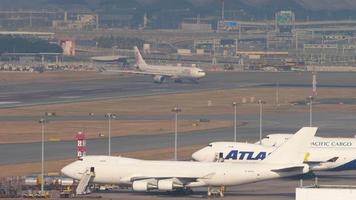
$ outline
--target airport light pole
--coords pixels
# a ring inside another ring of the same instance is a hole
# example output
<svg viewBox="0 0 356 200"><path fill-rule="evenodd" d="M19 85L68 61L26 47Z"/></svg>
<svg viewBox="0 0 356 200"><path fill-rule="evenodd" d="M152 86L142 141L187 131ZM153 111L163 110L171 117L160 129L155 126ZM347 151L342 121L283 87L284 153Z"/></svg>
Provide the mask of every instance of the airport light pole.
<svg viewBox="0 0 356 200"><path fill-rule="evenodd" d="M314 97L312 96L310 96L308 97L309 101L309 126L312 127L312 124L313 120L312 122L313 115L312 114L313 110L312 112L313 101Z"/></svg>
<svg viewBox="0 0 356 200"><path fill-rule="evenodd" d="M277 81L276 86L276 105L278 108L279 104L279 81Z"/></svg>
<svg viewBox="0 0 356 200"><path fill-rule="evenodd" d="M173 108L172 111L173 112L175 113L175 132L174 147L174 160L177 160L177 138L178 140L177 136L178 122L178 113L181 112L181 109L177 106Z"/></svg>
<svg viewBox="0 0 356 200"><path fill-rule="evenodd" d="M108 113L104 116L108 118L108 155L111 156L111 120L116 118L116 114L110 113Z"/></svg>
<svg viewBox="0 0 356 200"><path fill-rule="evenodd" d="M222 3L221 8L221 20L223 21L225 17L224 15L225 13L224 14L225 10L225 4L224 0L221 0L221 5Z"/></svg>
<svg viewBox="0 0 356 200"><path fill-rule="evenodd" d="M261 146L262 142L262 118L263 114L262 116L263 109L263 105L265 102L261 100L258 101L259 105L259 121L260 125L259 136L259 143Z"/></svg>
<svg viewBox="0 0 356 200"><path fill-rule="evenodd" d="M232 105L234 108L234 142L238 141L237 140L237 116L236 118L237 112L237 103L235 102L233 102Z"/></svg>
<svg viewBox="0 0 356 200"><path fill-rule="evenodd" d="M89 112L88 115L89 120L93 120L95 116L96 115L92 112ZM82 132L86 133L84 132L86 132L88 128L86 127L82 127Z"/></svg>
<svg viewBox="0 0 356 200"><path fill-rule="evenodd" d="M45 118L41 118L39 121L39 122L41 125L41 194L45 193L44 192L44 139L45 123L47 123L47 120Z"/></svg>
<svg viewBox="0 0 356 200"><path fill-rule="evenodd" d="M41 194L45 193L44 192L44 148L45 130L45 124L49 122L47 118L46 120L47 117L54 116L57 114L53 112L45 112L44 115L45 116L38 121L41 125Z"/></svg>

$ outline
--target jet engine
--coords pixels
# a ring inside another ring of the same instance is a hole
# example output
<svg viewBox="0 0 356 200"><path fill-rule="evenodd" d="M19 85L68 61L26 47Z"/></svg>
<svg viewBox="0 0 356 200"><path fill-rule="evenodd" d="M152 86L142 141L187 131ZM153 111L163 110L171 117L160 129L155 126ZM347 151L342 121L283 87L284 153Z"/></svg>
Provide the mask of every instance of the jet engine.
<svg viewBox="0 0 356 200"><path fill-rule="evenodd" d="M148 179L150 180L142 180L134 181L132 184L132 188L134 191L141 192L145 192L150 190L158 188L157 187L157 181L152 179Z"/></svg>
<svg viewBox="0 0 356 200"><path fill-rule="evenodd" d="M182 188L182 185L178 183L177 183L172 179L166 179L162 180L159 180L158 183L158 190L163 191L171 191L178 188Z"/></svg>
<svg viewBox="0 0 356 200"><path fill-rule="evenodd" d="M160 75L155 75L153 78L155 83L162 83L164 81L165 77Z"/></svg>

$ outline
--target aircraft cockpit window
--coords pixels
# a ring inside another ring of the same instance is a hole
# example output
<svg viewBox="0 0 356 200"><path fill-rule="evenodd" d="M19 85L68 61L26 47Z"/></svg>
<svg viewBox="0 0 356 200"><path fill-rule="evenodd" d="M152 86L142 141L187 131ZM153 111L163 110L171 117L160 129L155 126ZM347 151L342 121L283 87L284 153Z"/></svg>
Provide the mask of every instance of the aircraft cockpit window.
<svg viewBox="0 0 356 200"><path fill-rule="evenodd" d="M209 144L208 147L212 147L212 144Z"/></svg>

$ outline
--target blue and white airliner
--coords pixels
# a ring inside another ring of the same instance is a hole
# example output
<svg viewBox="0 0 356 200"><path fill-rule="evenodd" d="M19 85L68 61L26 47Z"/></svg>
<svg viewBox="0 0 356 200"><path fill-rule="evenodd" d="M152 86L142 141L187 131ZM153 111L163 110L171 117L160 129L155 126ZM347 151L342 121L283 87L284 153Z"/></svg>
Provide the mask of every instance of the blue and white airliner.
<svg viewBox="0 0 356 200"><path fill-rule="evenodd" d="M214 162L219 161L240 163L245 162L259 162L267 158L269 154L276 150L281 145L287 141L293 134L271 134L261 140L261 145L258 140L254 145L253 143L231 142L212 142L207 146L193 153L192 156L193 160L201 162ZM309 165L310 169L313 171L321 171L330 170L328 171L356 170L356 138L331 138L315 137L309 147L304 159L304 163Z"/></svg>

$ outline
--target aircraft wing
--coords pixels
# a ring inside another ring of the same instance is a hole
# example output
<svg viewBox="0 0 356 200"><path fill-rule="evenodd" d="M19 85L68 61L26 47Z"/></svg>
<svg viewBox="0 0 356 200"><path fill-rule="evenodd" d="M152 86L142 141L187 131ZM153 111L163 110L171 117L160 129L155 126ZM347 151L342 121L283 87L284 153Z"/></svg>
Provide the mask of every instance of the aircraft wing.
<svg viewBox="0 0 356 200"><path fill-rule="evenodd" d="M273 169L271 171L279 173L277 172L290 172L297 171L301 171L303 170L305 166L291 166L289 167L285 167L281 168Z"/></svg>
<svg viewBox="0 0 356 200"><path fill-rule="evenodd" d="M171 179L176 183L184 185L189 184L196 183L203 179L208 179L215 175L215 173L210 173L203 176L173 176L175 177L169 176L143 176L137 175L123 178L122 180L124 180L127 182L131 182L131 183L135 181L148 180L153 179L158 181L160 180Z"/></svg>
<svg viewBox="0 0 356 200"><path fill-rule="evenodd" d="M130 182L141 180L152 179L160 180L163 179L168 179L170 178L180 180L190 181L194 181L198 179L208 179L212 177L216 173L211 173L201 177L193 176L177 176L173 177L167 176L134 176L129 178Z"/></svg>
<svg viewBox="0 0 356 200"><path fill-rule="evenodd" d="M170 179L174 179L177 182L185 183L190 182L194 182L199 178L197 177L159 177L153 176L151 177L147 176L145 177L132 177L130 180L130 182L138 181L143 180L153 179L158 180Z"/></svg>
<svg viewBox="0 0 356 200"><path fill-rule="evenodd" d="M135 70L105 70L105 72L118 73L125 73L136 74L151 75L165 76L169 76L170 77L174 75L172 74L166 73L150 72L141 71Z"/></svg>

